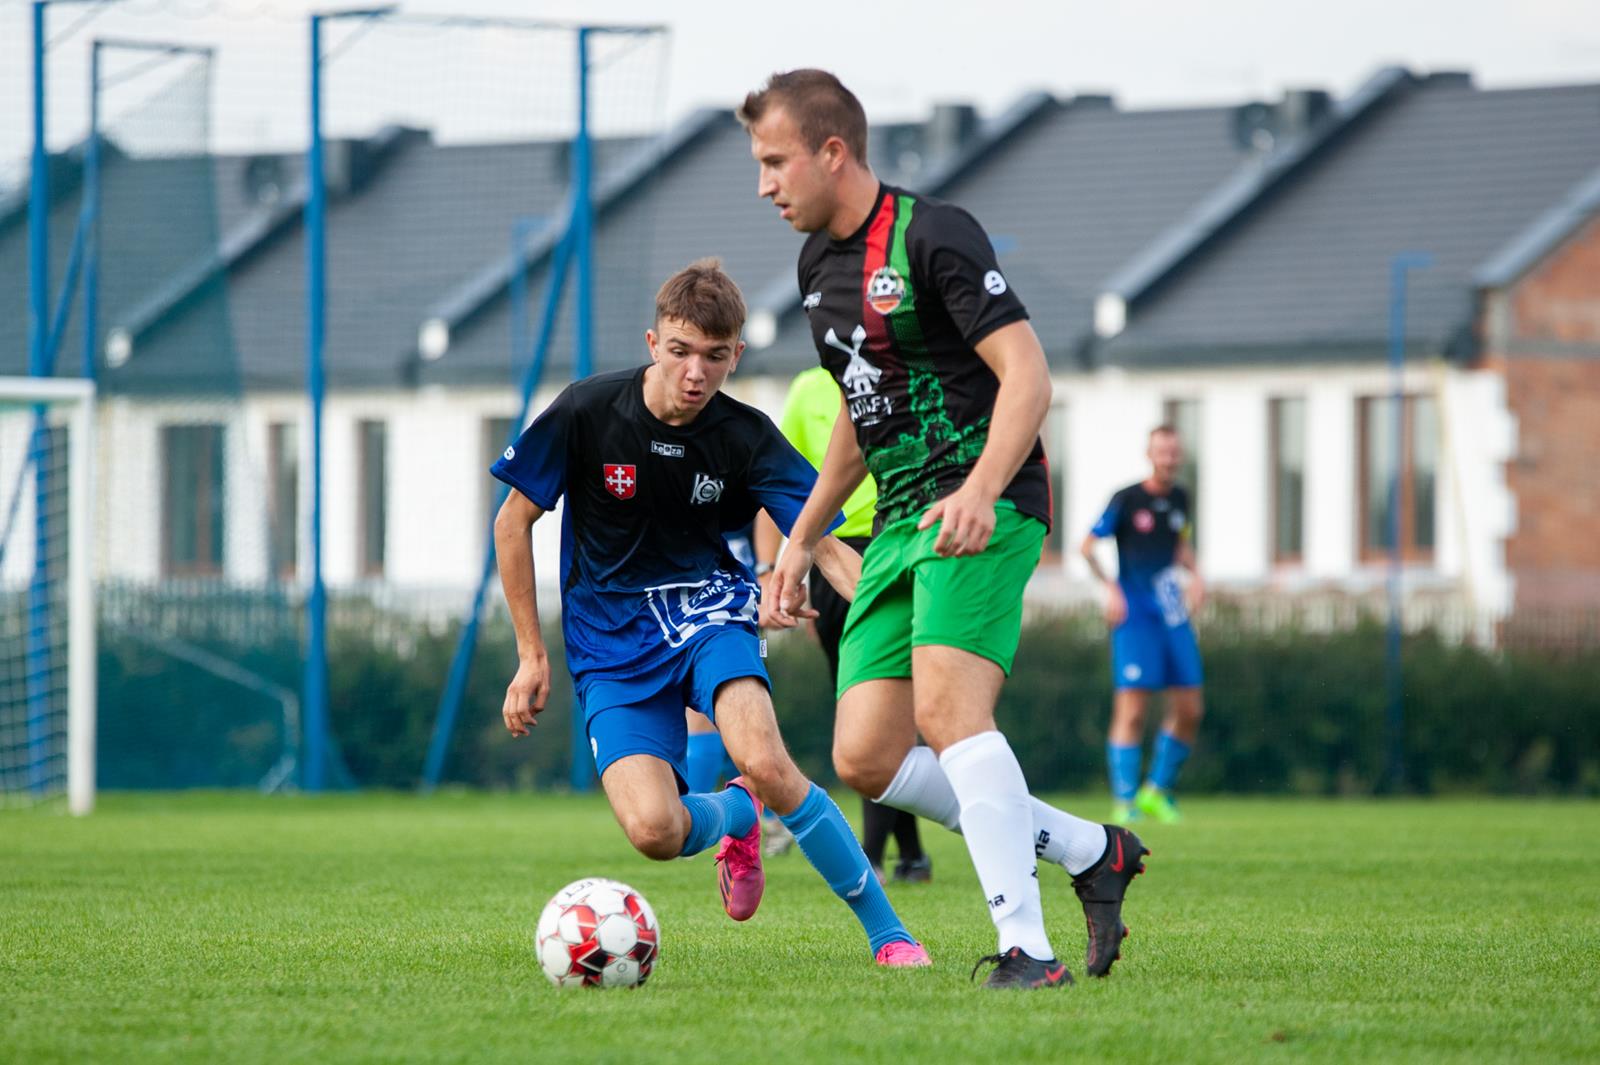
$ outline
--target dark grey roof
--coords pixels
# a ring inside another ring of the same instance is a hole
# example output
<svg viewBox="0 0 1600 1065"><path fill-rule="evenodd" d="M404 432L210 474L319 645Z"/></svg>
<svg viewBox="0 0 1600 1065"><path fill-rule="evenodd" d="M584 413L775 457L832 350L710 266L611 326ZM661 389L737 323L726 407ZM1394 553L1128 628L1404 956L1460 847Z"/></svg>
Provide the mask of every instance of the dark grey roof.
<svg viewBox="0 0 1600 1065"><path fill-rule="evenodd" d="M1241 144L1233 127L1238 108L1222 107L1120 111L1106 97L1088 96L1059 103L1048 97L1026 99L992 127L979 152L948 171L932 173L914 188L969 209L987 229L1009 282L1023 298L1053 363L1071 363L1091 331L1093 301L1112 272L1140 248L1172 225L1227 176L1239 171L1257 152ZM816 359L802 318L792 313L786 317L770 357L785 366L802 365Z"/></svg>
<svg viewBox="0 0 1600 1065"><path fill-rule="evenodd" d="M1480 266L1473 279L1476 286L1483 289L1493 289L1510 285L1539 263L1557 247L1600 211L1600 169L1596 169L1580 181L1560 202L1553 205Z"/></svg>
<svg viewBox="0 0 1600 1065"><path fill-rule="evenodd" d="M1386 325L1387 263L1394 251L1430 251L1438 265L1413 277L1412 324L1422 345L1440 350L1471 324L1474 286L1518 271L1593 211L1600 163L1600 85L1480 92L1460 77L1422 79L1395 70L1382 73L1310 136L1280 140L1265 157L1240 136L1241 107L1119 111L1103 98L1028 97L963 141L911 124L874 127L872 150L888 180L967 206L986 226L1054 361L1087 353L1094 297L1114 286L1130 298L1128 329L1092 353L1122 363L1377 355ZM331 388L512 380L509 301L512 225L520 218L560 219L570 160L565 142L440 146L419 131L388 130L367 141L341 142L335 167L349 177L329 202L327 367ZM303 164L298 157L132 160L117 155L107 164L101 325L136 329L133 360L102 377L110 389L301 388L305 362ZM788 372L816 358L794 306L793 266L801 241L756 194L747 138L727 111L695 115L651 145L628 139L597 144L596 369L639 362L656 286L674 269L701 255L719 255L754 305L785 311L776 345L747 355L745 372ZM25 198L0 205L0 374L26 371ZM52 264L59 284L79 206L72 157L53 159ZM417 356L418 326L436 314L452 322L445 357L426 363ZM535 237L525 245L536 313L550 245ZM549 365L552 376L570 374L570 316L564 313ZM76 375L81 359L75 315L58 358L58 372ZM276 198L256 196L260 167L270 172Z"/></svg>
<svg viewBox="0 0 1600 1065"><path fill-rule="evenodd" d="M217 247L218 233L213 197L227 161L198 156L133 161L112 150L105 153L102 182L100 320L103 328ZM0 225L0 333L0 373L26 373L28 362L28 235L26 223ZM57 160L49 228L52 275L51 298L57 301L67 268L79 214L81 189L76 174L65 176ZM81 315L75 309L57 349L56 373L77 377L82 371ZM214 319L218 309L214 299L196 301L193 313ZM210 356L195 365L210 369L222 361Z"/></svg>
<svg viewBox="0 0 1600 1065"><path fill-rule="evenodd" d="M1100 348L1105 361L1131 365L1211 360L1242 361L1266 358L1379 357L1385 352L1390 260L1397 252L1428 252L1435 265L1411 275L1407 343L1417 352L1469 352L1475 311L1475 274L1486 261L1600 166L1600 85L1481 91L1459 76L1407 81L1303 167L1271 187L1265 201L1236 213L1184 257L1130 313L1126 330Z"/></svg>

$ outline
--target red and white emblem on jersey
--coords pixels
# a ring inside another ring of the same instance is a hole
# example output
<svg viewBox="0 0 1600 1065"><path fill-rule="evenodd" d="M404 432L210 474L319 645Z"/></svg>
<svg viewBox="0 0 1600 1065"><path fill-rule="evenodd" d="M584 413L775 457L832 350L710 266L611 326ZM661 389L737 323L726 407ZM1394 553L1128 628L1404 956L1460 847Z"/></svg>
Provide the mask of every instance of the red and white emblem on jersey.
<svg viewBox="0 0 1600 1065"><path fill-rule="evenodd" d="M1150 533L1154 528L1155 523L1153 514L1148 509L1138 509L1133 516L1132 523L1136 531L1140 533Z"/></svg>
<svg viewBox="0 0 1600 1065"><path fill-rule="evenodd" d="M637 483L636 467L632 465L612 464L603 464L604 483L607 490L618 499L624 500L631 499L635 494Z"/></svg>

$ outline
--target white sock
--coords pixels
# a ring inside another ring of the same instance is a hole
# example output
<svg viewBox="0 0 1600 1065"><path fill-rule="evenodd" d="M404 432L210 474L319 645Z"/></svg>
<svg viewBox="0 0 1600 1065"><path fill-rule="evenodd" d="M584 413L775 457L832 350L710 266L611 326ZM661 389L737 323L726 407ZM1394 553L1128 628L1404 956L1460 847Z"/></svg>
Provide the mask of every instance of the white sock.
<svg viewBox="0 0 1600 1065"><path fill-rule="evenodd" d="M1061 866L1074 877L1088 869L1104 855L1108 843L1105 825L1083 819L1033 798L1032 803L1034 841L1036 854L1045 860Z"/></svg>
<svg viewBox="0 0 1600 1065"><path fill-rule="evenodd" d="M936 822L953 831L960 832L960 804L934 752L928 746L914 746L908 754L887 789L875 801Z"/></svg>
<svg viewBox="0 0 1600 1065"><path fill-rule="evenodd" d="M960 832L960 805L938 758L928 746L915 746L909 753L886 790L875 801L939 823L954 831ZM1104 853L1107 838L1103 825L1076 817L1030 796L1035 852L1038 857L1063 867L1073 876L1092 866Z"/></svg>
<svg viewBox="0 0 1600 1065"><path fill-rule="evenodd" d="M999 935L999 953L1018 947L1037 960L1055 959L1044 928L1031 821L1031 804L1026 782L1014 753L1001 733L989 730L947 747L938 760L960 805L960 823Z"/></svg>

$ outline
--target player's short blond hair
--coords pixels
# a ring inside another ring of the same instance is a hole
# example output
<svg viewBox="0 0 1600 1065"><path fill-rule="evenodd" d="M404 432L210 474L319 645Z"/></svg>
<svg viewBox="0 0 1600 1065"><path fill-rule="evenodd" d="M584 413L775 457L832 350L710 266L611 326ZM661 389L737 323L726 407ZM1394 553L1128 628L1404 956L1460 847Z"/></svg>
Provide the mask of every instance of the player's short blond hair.
<svg viewBox="0 0 1600 1065"><path fill-rule="evenodd" d="M672 319L690 324L708 337L719 339L731 339L739 336L746 318L746 306L740 289L722 268L719 258L709 257L693 262L670 277L658 290L655 307L655 320L657 327L665 319Z"/></svg>

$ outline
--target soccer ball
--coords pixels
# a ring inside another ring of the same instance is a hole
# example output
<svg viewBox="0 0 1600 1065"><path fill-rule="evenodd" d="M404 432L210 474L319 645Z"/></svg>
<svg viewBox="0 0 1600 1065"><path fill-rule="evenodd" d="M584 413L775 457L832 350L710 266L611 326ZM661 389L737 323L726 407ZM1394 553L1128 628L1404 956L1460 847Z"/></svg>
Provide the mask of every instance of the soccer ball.
<svg viewBox="0 0 1600 1065"><path fill-rule="evenodd" d="M537 957L546 976L558 987L632 988L644 985L659 954L659 929L653 910L643 896L626 884L603 878L587 878L567 885L548 902L539 919L535 935Z"/></svg>

